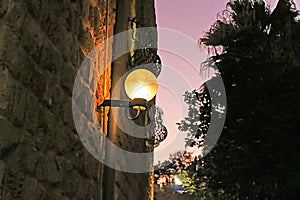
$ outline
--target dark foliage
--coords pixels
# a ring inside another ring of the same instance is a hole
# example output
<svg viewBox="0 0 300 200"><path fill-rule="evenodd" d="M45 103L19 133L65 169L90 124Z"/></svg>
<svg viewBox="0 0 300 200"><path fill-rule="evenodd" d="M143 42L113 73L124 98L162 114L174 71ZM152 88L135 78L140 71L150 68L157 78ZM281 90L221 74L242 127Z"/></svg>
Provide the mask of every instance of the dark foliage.
<svg viewBox="0 0 300 200"><path fill-rule="evenodd" d="M183 151L177 151L179 152L172 153L170 154L169 159L162 162L159 162L158 164L154 166L154 170L156 175L165 175L169 176L171 175L175 175L179 174L182 170L186 169L192 164L193 160L192 154L191 152Z"/></svg>
<svg viewBox="0 0 300 200"><path fill-rule="evenodd" d="M185 92L184 97L184 101L189 105L188 112L188 116L183 120L179 123L177 123L179 130L183 132L187 132L186 146L192 147L196 146L199 147L202 145L205 138L205 135L209 127L210 120L211 116L211 101L208 89L204 84L200 91L195 90L191 92Z"/></svg>
<svg viewBox="0 0 300 200"><path fill-rule="evenodd" d="M300 24L297 20L298 13L294 7L293 2L288 0L279 0L274 12L270 12L263 1L233 0L228 3L228 8L200 42L209 48L222 47L222 52L216 53L213 58L221 73L227 91L227 111L226 122L221 136L215 148L202 161L201 172L196 174L217 199L294 199L300 199L300 137L298 124L300 120L299 107L300 92L299 88L300 62ZM189 121L193 119L189 116L186 120L187 130L193 130L189 138L194 141L198 137L192 125Z"/></svg>

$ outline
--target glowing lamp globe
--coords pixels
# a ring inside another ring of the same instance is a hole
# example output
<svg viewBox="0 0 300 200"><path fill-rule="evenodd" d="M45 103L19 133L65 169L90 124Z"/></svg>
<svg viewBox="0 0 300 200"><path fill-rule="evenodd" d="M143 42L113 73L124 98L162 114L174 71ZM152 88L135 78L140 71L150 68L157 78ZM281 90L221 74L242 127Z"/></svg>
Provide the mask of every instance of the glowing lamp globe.
<svg viewBox="0 0 300 200"><path fill-rule="evenodd" d="M149 101L154 98L157 92L158 88L158 83L156 77L153 73L148 70L144 69L137 69L128 74L128 75L125 80L125 89L126 93L130 99L137 99L141 98L146 100Z"/></svg>

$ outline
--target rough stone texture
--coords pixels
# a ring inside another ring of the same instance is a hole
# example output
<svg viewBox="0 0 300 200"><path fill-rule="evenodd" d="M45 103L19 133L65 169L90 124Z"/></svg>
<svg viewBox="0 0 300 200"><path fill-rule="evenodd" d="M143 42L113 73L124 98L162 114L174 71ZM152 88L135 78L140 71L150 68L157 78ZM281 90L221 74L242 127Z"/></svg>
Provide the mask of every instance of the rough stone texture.
<svg viewBox="0 0 300 200"><path fill-rule="evenodd" d="M79 138L75 129L72 114L72 92L75 76L85 56L98 44L113 34L115 15L115 0L84 1L66 0L43 1L29 0L5 0L0 2L0 160L0 199L102 199L102 180L103 166L86 151ZM102 96L98 96L98 101L109 95L110 83L110 70L106 70L98 80ZM108 48L105 56L109 58L112 50ZM104 113L100 121L106 123ZM99 70L105 67L99 65Z"/></svg>
<svg viewBox="0 0 300 200"><path fill-rule="evenodd" d="M62 199L66 200L77 199L153 199L153 188L149 187L149 173L141 174L130 174L116 171L113 177L104 179L105 173L104 166L90 155L81 142L74 125L72 113L72 93L75 77L85 57L99 44L114 33L116 18L124 18L123 14L116 16L116 0L55 0L51 1L23 0L1 0L0 5L0 199L8 200L13 199ZM81 128L95 128L95 124L99 121L102 133L108 133L108 115L109 109L105 108L103 112L97 113L91 119L84 114L93 109L106 98L110 98L111 74L111 60L112 44L103 48L99 47L94 56L95 63L85 68L87 76L81 76L80 80L84 83L87 93L74 98L75 102L87 104L84 97L88 95L96 95L95 102L86 110L80 110L82 117L90 121L89 126ZM144 21L144 26L155 26L155 16L153 0L139 0L136 4L137 16ZM118 136L120 147L131 150L145 149L145 144L121 133ZM111 198L106 198L103 194L107 184L107 180L114 185L113 190L105 192L111 193ZM126 0L127 4L133 1ZM126 24L126 28L131 28Z"/></svg>

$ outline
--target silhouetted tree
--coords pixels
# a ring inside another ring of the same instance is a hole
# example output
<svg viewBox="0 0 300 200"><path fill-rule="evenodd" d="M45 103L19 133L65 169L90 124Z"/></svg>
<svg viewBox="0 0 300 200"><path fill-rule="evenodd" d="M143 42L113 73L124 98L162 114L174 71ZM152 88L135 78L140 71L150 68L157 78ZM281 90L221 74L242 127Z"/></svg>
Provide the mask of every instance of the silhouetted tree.
<svg viewBox="0 0 300 200"><path fill-rule="evenodd" d="M201 162L201 173L190 172L198 177L201 182L198 186L199 192L202 184L213 194L215 199L298 199L300 188L300 151L299 147L300 137L297 124L299 120L299 109L300 39L300 25L297 19L298 14L291 0L280 0L272 13L262 0L232 0L227 4L227 8L205 36L200 41L201 45L206 45L210 50L221 46L222 52L215 51L213 58L220 71L227 91L227 113L225 126L221 136L215 148ZM197 133L191 122L193 118L189 116L180 124L186 126L184 130L192 131L189 136L190 140L195 140Z"/></svg>
<svg viewBox="0 0 300 200"><path fill-rule="evenodd" d="M211 115L211 101L208 89L205 84L198 90L200 91L194 90L192 92L186 91L184 95L184 101L189 105L188 112L188 116L183 119L180 123L177 123L179 130L183 132L187 132L186 146L193 147L195 146L200 147L203 143L207 129L208 131Z"/></svg>
<svg viewBox="0 0 300 200"><path fill-rule="evenodd" d="M192 163L194 159L191 152L185 151L186 150L182 151L179 151L172 153L169 155L169 159L162 162L160 162L154 166L155 174L158 175L168 175L168 176L172 175L176 175L180 173L184 170L188 168Z"/></svg>

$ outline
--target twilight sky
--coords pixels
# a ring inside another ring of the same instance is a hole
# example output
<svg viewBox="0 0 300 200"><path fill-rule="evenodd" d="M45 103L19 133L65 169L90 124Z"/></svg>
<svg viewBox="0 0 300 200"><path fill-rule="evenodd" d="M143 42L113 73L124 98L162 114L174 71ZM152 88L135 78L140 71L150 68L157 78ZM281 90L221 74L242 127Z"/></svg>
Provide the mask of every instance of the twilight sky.
<svg viewBox="0 0 300 200"><path fill-rule="evenodd" d="M163 109L164 113L164 120L168 130L169 134L167 138L160 146L155 149L155 164L158 160L162 161L168 159L169 154L184 148L184 139L185 135L181 133L177 130L176 122L178 122L186 116L188 107L182 106L183 98L181 97L189 87L185 88L184 84L179 81L174 83L173 80L180 79L179 74L185 79L190 81L190 88L197 89L203 81L199 75L199 66L191 66L181 55L177 55L160 49L158 53L162 60L163 66L163 71L159 78L164 81L172 76L174 79L169 81L169 86L165 82L164 86L160 87L157 96L157 105ZM158 28L164 28L171 29L186 35L197 46L197 42L202 35L207 31L216 19L218 13L224 9L228 0L190 0L186 1L182 0L155 0L156 12ZM199 55L199 63L203 62L208 57L205 51L199 48L195 53ZM275 7L278 0L266 0L266 2L271 3L271 8ZM163 41L160 41L162 34L159 30L159 47L162 46ZM175 92L169 88L174 87L180 88ZM300 5L300 0L295 0L296 5ZM178 95L178 91L180 91L180 96ZM171 73L170 69L174 70Z"/></svg>

